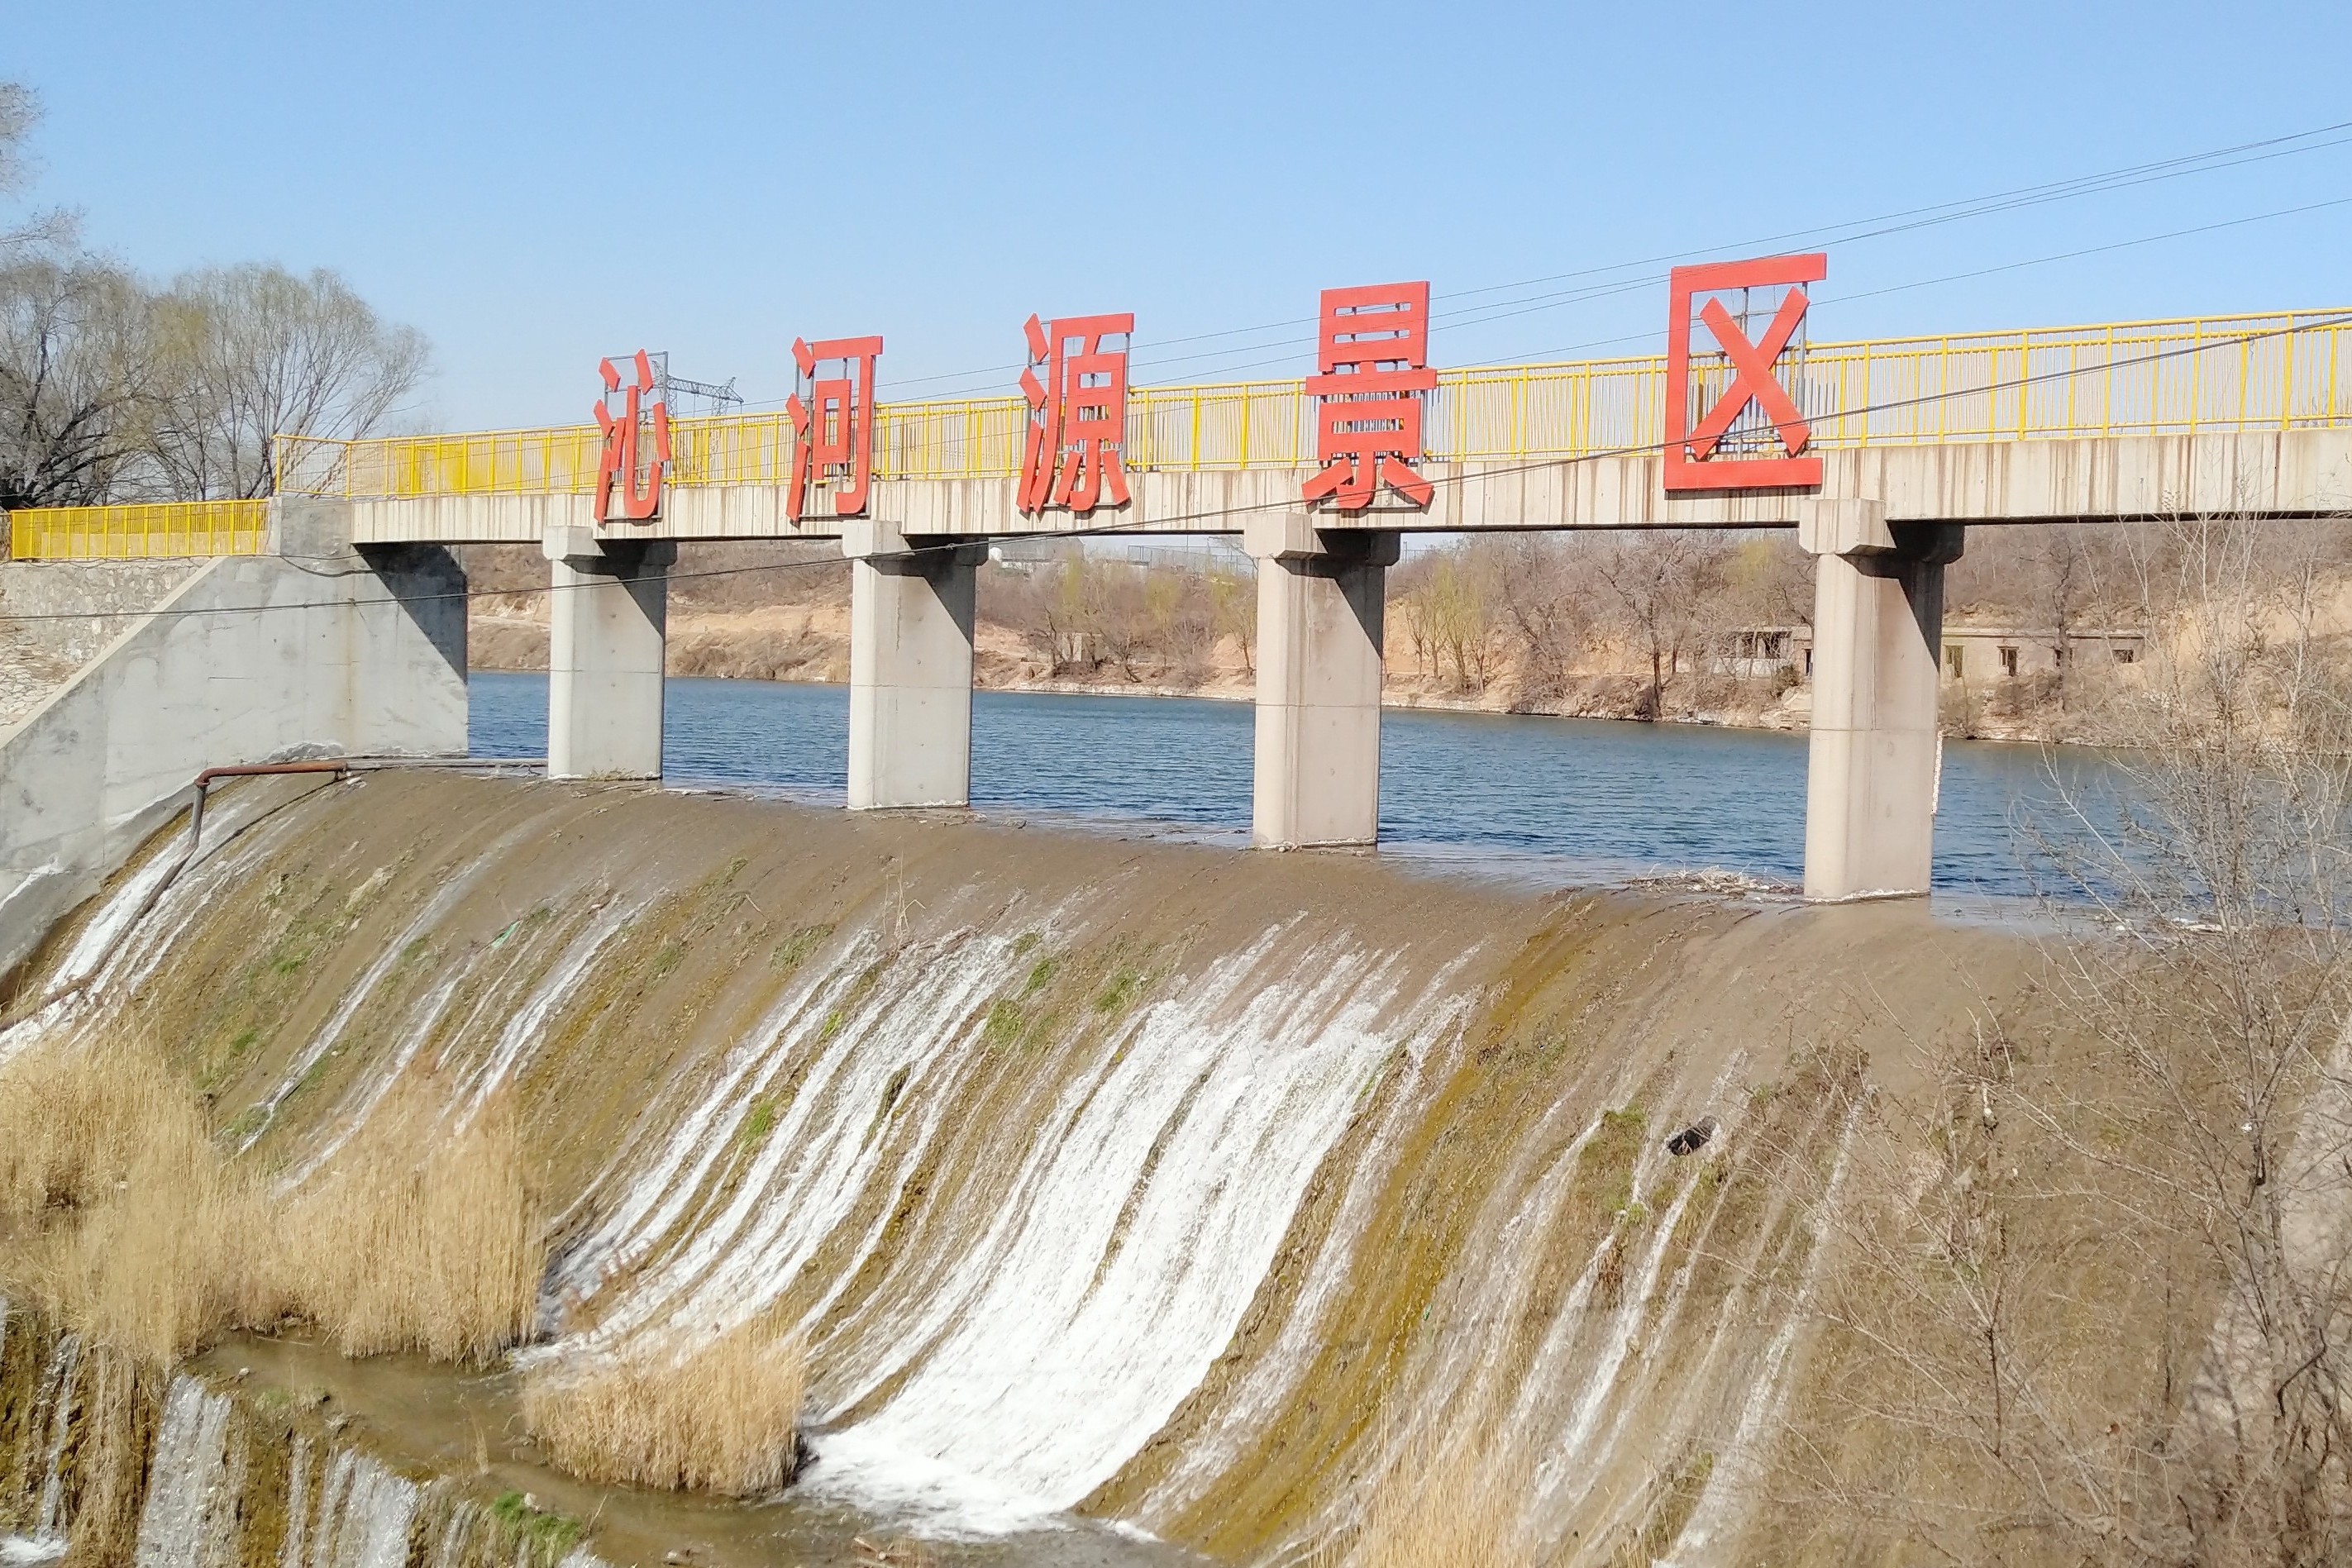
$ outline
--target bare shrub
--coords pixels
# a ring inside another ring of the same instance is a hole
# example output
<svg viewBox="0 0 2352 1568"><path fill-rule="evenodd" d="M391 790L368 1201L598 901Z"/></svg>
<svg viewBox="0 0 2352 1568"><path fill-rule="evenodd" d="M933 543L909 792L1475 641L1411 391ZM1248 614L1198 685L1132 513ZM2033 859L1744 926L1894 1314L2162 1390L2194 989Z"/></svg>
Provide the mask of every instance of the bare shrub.
<svg viewBox="0 0 2352 1568"><path fill-rule="evenodd" d="M546 1363L527 1375L523 1389L523 1420L559 1466L585 1480L751 1498L772 1492L791 1479L797 1466L799 1413L804 1387L804 1349L797 1335L756 1319L714 1339L690 1343L679 1335L647 1335L610 1358Z"/></svg>
<svg viewBox="0 0 2352 1568"><path fill-rule="evenodd" d="M519 1340L529 1328L545 1257L520 1130L510 1101L494 1096L462 1132L438 1132L425 1099L396 1096L311 1187L285 1198L216 1147L192 1092L143 1040L123 1032L43 1044L0 1067L0 1281L31 1295L74 1326L149 1362L167 1364L235 1325L268 1327L289 1312L318 1322L352 1354L412 1349L448 1361L479 1361Z"/></svg>
<svg viewBox="0 0 2352 1568"><path fill-rule="evenodd" d="M1343 1552L1328 1559L1331 1568L1504 1568L1531 1561L1519 1511L1530 1492L1524 1476L1472 1448L1458 1448L1436 1456L1418 1455L1375 1492L1354 1535Z"/></svg>
<svg viewBox="0 0 2352 1568"><path fill-rule="evenodd" d="M128 1041L111 1042L36 1051L0 1068L0 1266L56 1311L101 1339L152 1360L167 1362L194 1347L236 1314L247 1256L249 1186L225 1170L188 1091L152 1052Z"/></svg>
<svg viewBox="0 0 2352 1568"><path fill-rule="evenodd" d="M1864 1524L1904 1550L1964 1561L2305 1566L2342 1561L2352 1543L2352 1086L2345 1037L2352 1003L2346 855L2352 827L2352 660L2312 609L2316 562L2280 524L2194 518L2147 536L2136 556L2154 651L2143 681L2114 694L2099 716L2126 785L2118 793L2065 795L2070 775L2053 768L2070 825L2044 824L2039 858L2064 892L2036 1005L2018 1019L1986 1018L1971 1050L1921 1059L1922 1087L1866 1101L1843 1198L1827 1205L1840 1262L1821 1299L1828 1357L1817 1418L1792 1436L1799 1514L1834 1532Z"/></svg>
<svg viewBox="0 0 2352 1568"><path fill-rule="evenodd" d="M378 1111L325 1175L284 1207L271 1272L276 1289L330 1333L347 1355L415 1350L445 1361L482 1362L521 1339L530 1327L544 1257L531 1183L511 1095L494 1095L463 1128L444 1131L430 1100L412 1092ZM422 1145L427 1152L420 1163L407 1152Z"/></svg>

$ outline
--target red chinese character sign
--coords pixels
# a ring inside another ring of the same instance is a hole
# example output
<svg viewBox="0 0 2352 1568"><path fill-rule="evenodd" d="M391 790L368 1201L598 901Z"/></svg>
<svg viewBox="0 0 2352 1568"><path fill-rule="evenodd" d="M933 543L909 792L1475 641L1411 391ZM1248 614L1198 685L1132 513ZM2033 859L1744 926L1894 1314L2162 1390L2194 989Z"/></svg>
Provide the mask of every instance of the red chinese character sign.
<svg viewBox="0 0 2352 1568"><path fill-rule="evenodd" d="M1023 512L1034 514L1051 506L1085 517L1106 498L1113 506L1126 506L1131 498L1122 465L1128 382L1128 340L1133 330L1134 315L1127 313L1064 319L1045 324L1034 315L1025 323L1029 362L1020 380L1029 410L1018 504Z"/></svg>
<svg viewBox="0 0 2352 1568"><path fill-rule="evenodd" d="M604 391L594 410L603 440L594 494L594 517L599 523L618 518L633 521L651 520L659 509L663 483L672 457L670 428L666 401L652 401L649 411L654 449L649 462L642 462L641 444L648 412L646 402L657 389L648 353L641 349L634 357L635 380L625 390L622 412L616 418L610 405L614 395L624 392L622 379L610 358L599 362ZM617 514L614 506L616 488L619 492Z"/></svg>
<svg viewBox="0 0 2352 1568"><path fill-rule="evenodd" d="M1822 482L1822 460L1802 455L1811 436L1809 423L1773 371L1803 321L1811 302L1803 286L1826 277L1826 256L1819 253L1672 269L1663 484L1666 492L1818 486ZM1692 340L1701 327L1710 335L1730 378L1707 412L1694 423ZM1721 295L1778 288L1784 292L1760 336L1750 338L1748 325L1726 308ZM1720 455L1730 435L1768 452L1777 444L1779 455ZM1739 423L1752 404L1760 417Z"/></svg>
<svg viewBox="0 0 2352 1568"><path fill-rule="evenodd" d="M796 392L786 402L796 434L794 476L788 494L789 516L796 523L814 506L818 486L831 486L834 516L849 517L866 510L873 469L871 418L875 369L884 343L880 336L808 342L796 339L792 350L808 395L805 401Z"/></svg>
<svg viewBox="0 0 2352 1568"><path fill-rule="evenodd" d="M1436 373L1428 367L1426 340L1429 285L1425 282L1324 290L1320 297L1318 373L1307 380L1305 391L1316 402L1317 457L1323 468L1306 482L1301 496L1310 502L1327 500L1341 511L1360 511L1369 507L1383 484L1423 507L1433 500L1433 486L1412 466L1422 459L1423 398L1435 387Z"/></svg>

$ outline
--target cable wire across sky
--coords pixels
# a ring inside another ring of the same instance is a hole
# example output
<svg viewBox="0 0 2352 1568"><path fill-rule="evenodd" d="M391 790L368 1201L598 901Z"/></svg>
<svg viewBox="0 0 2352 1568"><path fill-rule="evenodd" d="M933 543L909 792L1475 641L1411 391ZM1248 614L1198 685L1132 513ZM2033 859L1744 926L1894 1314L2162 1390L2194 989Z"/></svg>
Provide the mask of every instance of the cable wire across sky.
<svg viewBox="0 0 2352 1568"><path fill-rule="evenodd" d="M1849 245L2047 204L2352 145L2352 120L2277 136L1970 197L1502 283L1432 293L1433 302L1479 298L1588 278L1597 281L1578 287L1431 313L1432 334L1572 306L1660 285L1667 276L1657 268L1686 261L1799 245ZM1293 335L1198 353L1137 359L1131 369L1145 370L1284 349L1312 350L1313 337L1295 335L1316 325L1316 317L1306 317L1142 341L1154 350L1276 332ZM922 395L925 401L1006 389L1002 378L1016 376L1024 365L1006 364L891 381L893 392L951 382L961 384ZM2093 248L1901 286L1917 287L2092 254L2108 246ZM2122 243L2146 244L2316 209L2309 205ZM1222 373L1292 361L1296 354L1285 359L1226 366ZM754 400L748 407L780 407L782 398ZM1858 299L1894 290L1872 290L1843 298Z"/></svg>

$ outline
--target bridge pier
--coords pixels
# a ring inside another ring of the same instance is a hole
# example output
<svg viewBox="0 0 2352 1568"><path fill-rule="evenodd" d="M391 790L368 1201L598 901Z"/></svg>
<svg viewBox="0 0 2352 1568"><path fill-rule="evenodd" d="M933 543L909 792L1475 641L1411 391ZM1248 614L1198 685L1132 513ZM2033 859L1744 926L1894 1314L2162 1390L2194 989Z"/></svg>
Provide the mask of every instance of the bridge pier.
<svg viewBox="0 0 2352 1568"><path fill-rule="evenodd" d="M841 523L843 551L852 561L851 693L848 745L848 804L851 810L965 806L970 799L970 747L977 566L985 558L986 543L962 543L907 557L903 552L942 541L908 537L889 524L851 518Z"/></svg>
<svg viewBox="0 0 2352 1568"><path fill-rule="evenodd" d="M1306 513L1248 518L1244 547L1258 562L1258 608L1252 843L1260 848L1331 847L1372 844L1378 833L1385 568L1398 559L1399 536L1393 531L1318 529Z"/></svg>
<svg viewBox="0 0 2352 1568"><path fill-rule="evenodd" d="M542 538L551 572L548 762L550 778L659 779L662 757L667 576L677 552L675 542L598 542L590 528L565 526L551 529Z"/></svg>
<svg viewBox="0 0 2352 1568"><path fill-rule="evenodd" d="M1810 899L1926 894L1929 889L1941 752L1938 704L1944 567L1962 554L1965 528L1950 523L1888 523L1882 502L1827 499L1805 502L1800 511L1799 543L1816 558L1816 594L1803 891Z"/></svg>

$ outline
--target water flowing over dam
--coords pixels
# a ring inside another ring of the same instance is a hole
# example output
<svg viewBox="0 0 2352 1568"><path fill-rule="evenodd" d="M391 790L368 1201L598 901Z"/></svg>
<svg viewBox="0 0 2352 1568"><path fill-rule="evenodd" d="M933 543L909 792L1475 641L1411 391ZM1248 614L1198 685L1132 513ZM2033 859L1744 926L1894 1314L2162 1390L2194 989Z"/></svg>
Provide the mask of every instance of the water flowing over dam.
<svg viewBox="0 0 2352 1568"><path fill-rule="evenodd" d="M557 1236L529 1357L663 1332L704 1335L781 1313L807 1337L813 1458L793 1494L949 1538L1108 1525L1234 1562L1306 1552L1455 1448L1521 1483L1528 1531L1548 1557L1650 1542L1643 1561L1748 1562L1781 1425L1807 1396L1807 1303L1824 1262L1801 1196L1836 1184L1862 1071L1900 1077L1908 1044L1969 1030L1973 1009L2022 983L2025 947L2001 932L1937 924L1922 909L1480 888L1346 857L1260 856L919 818L853 818L773 802L384 772L338 783L268 779L224 792L193 865L161 841L47 944L25 975L0 1061L97 1008L152 1036L201 1087L226 1141L298 1185L398 1090L424 1084L452 1129L500 1092L519 1095ZM390 1563L421 1529L419 1485L353 1454L300 1451L278 1461L288 1563ZM156 1475L139 1528L140 1562L211 1562L209 1500L236 1490L224 1396L184 1376L164 1396L158 1443L188 1459ZM70 1383L71 1338L45 1342L33 1382ZM1 1435L28 1449L43 1410L39 1396ZM1714 1133L1681 1155L1668 1139L1707 1117Z"/></svg>

